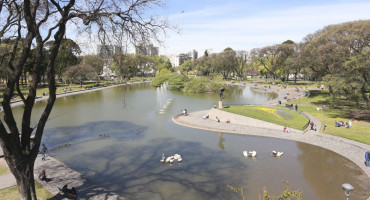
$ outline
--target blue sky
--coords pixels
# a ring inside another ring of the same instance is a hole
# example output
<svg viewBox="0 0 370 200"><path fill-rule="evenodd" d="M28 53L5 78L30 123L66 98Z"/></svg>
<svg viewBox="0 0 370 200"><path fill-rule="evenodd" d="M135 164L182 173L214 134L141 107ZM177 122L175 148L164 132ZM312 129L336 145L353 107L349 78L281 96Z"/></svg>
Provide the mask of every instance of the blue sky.
<svg viewBox="0 0 370 200"><path fill-rule="evenodd" d="M216 52L220 52L227 47L231 47L235 50L250 50L254 48L281 43L289 39L299 43L307 34L312 33L328 25L358 20L366 20L370 19L370 0L312 0L308 1L297 0L293 1L289 0L167 0L167 8L162 14L167 15L170 23L177 24L181 29L181 34L177 34L172 31L168 32L163 47L160 47L160 54L176 54L186 52L195 49L202 55L206 49L212 49Z"/></svg>

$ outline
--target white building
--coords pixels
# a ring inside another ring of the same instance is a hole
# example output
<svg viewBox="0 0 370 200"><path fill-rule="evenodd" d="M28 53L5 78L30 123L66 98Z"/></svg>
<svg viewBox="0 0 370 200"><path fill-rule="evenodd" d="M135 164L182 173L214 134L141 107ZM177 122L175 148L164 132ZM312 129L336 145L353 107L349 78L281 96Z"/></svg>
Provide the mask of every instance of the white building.
<svg viewBox="0 0 370 200"><path fill-rule="evenodd" d="M110 80L115 78L116 76L117 78L117 74L108 67L107 66L103 66L102 74L100 75L99 75L101 79L106 80Z"/></svg>

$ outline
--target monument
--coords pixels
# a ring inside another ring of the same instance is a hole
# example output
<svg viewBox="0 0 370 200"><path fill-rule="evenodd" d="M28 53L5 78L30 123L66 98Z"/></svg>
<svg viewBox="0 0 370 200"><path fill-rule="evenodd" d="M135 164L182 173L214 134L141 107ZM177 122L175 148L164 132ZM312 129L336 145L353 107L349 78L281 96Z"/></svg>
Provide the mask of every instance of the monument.
<svg viewBox="0 0 370 200"><path fill-rule="evenodd" d="M223 107L223 101L222 101L225 97L223 94L223 93L225 90L225 88L221 88L219 91L220 99L218 103L218 108L222 109Z"/></svg>

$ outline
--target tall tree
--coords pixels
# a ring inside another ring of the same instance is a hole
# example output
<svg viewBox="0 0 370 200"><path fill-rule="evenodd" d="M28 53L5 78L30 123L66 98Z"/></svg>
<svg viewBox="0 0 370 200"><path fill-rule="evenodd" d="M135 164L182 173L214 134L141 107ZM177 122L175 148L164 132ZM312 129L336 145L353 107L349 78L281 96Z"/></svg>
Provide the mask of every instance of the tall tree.
<svg viewBox="0 0 370 200"><path fill-rule="evenodd" d="M252 54L255 60L257 60L264 68L273 79L273 83L275 83L276 78L280 75L282 74L282 68L283 64L288 57L291 53L292 52L291 45L289 44L281 44L277 45L269 46L258 49L254 49L252 50Z"/></svg>
<svg viewBox="0 0 370 200"><path fill-rule="evenodd" d="M314 75L322 77L325 79L329 87L330 94L335 95L334 86L338 89L337 92L341 92L336 83L341 81L341 76L337 73L345 73L344 64L352 57L354 57L362 53L364 49L370 46L370 20L366 20L362 21L349 22L341 24L327 26L322 30L317 32L314 37L310 37L308 44L304 47L304 56L306 61L306 65L310 68ZM351 77L350 74L344 77Z"/></svg>
<svg viewBox="0 0 370 200"><path fill-rule="evenodd" d="M151 39L158 39L159 35L171 27L166 20L155 16L151 16L154 12L145 10L163 6L161 0L139 0L125 1L113 0L109 1L99 0L86 1L82 0L57 1L53 0L26 0L22 1L10 0L0 0L0 46L6 38L16 41L13 44L6 60L6 65L11 71L3 97L2 105L4 110L4 119L0 121L0 144L4 152L5 159L16 180L21 199L36 200L34 180L34 163L37 156L46 123L54 104L56 97L55 72L55 62L67 27L73 23L82 30L89 33L96 32L103 43L109 39L111 43L125 39L131 41L147 41ZM36 97L36 91L42 75L42 61L44 54L45 43L53 37L54 43L50 48L50 53L46 69L48 80L49 98L36 126L31 125L32 112ZM19 88L19 82L22 71L33 47L35 50L34 61L30 75L31 81L26 99ZM11 107L11 100L16 93L20 96L24 104L23 116L21 122L21 129L19 129ZM32 132L36 135L31 148L30 142Z"/></svg>
<svg viewBox="0 0 370 200"><path fill-rule="evenodd" d="M55 65L55 70L57 77L61 82L63 78L62 74L66 71L67 67L72 66L78 64L78 60L77 55L79 55L81 52L79 45L74 41L72 39L68 39L64 38L65 39L62 39L54 65ZM54 41L49 41L45 43L45 47L50 50L54 44Z"/></svg>
<svg viewBox="0 0 370 200"><path fill-rule="evenodd" d="M189 71L193 70L192 69L192 66L193 64L191 60L187 60L181 65L180 65L179 69L181 74L183 74L187 75Z"/></svg>
<svg viewBox="0 0 370 200"><path fill-rule="evenodd" d="M250 61L248 52L244 51L237 51L236 54L236 64L231 66L232 69L234 73L236 73L240 81L244 80L245 76L244 77L244 73L246 70L247 66Z"/></svg>
<svg viewBox="0 0 370 200"><path fill-rule="evenodd" d="M98 55L85 55L82 60L82 64L88 65L92 67L94 69L95 73L95 77L97 84L99 81L99 75L101 75L103 70L104 65L104 61L102 57Z"/></svg>
<svg viewBox="0 0 370 200"><path fill-rule="evenodd" d="M87 64L78 64L80 65L71 66L66 70L64 74L65 78L71 82L78 82L80 85L81 88L82 86L83 81L96 78L97 76L97 74L94 68Z"/></svg>

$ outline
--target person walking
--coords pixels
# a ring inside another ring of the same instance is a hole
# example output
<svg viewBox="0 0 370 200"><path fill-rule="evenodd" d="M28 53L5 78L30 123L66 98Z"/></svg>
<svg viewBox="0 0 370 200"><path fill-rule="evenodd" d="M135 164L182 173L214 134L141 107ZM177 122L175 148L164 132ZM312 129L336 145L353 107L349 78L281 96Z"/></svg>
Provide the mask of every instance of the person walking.
<svg viewBox="0 0 370 200"><path fill-rule="evenodd" d="M295 108L296 112L298 109L298 105L296 103Z"/></svg>
<svg viewBox="0 0 370 200"><path fill-rule="evenodd" d="M44 145L46 144L42 144L42 146L41 153L44 154L46 153L47 149L48 148Z"/></svg>

